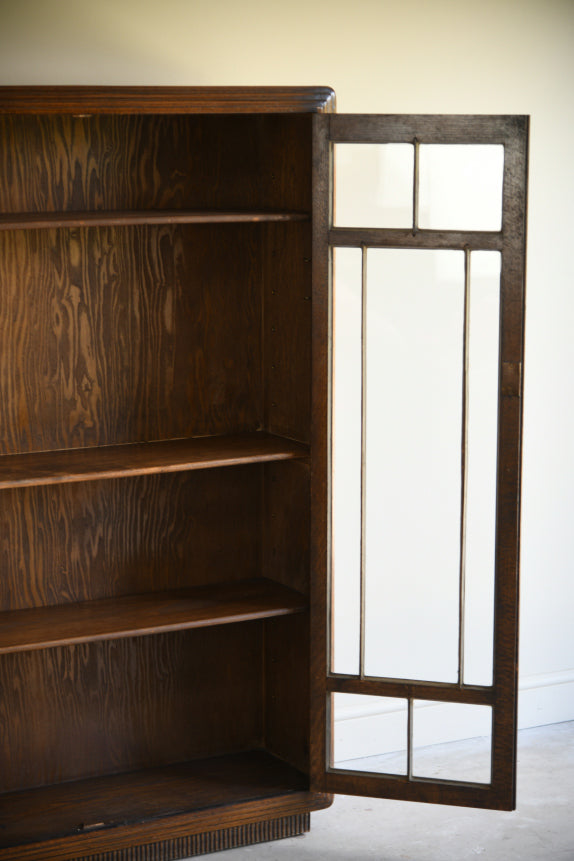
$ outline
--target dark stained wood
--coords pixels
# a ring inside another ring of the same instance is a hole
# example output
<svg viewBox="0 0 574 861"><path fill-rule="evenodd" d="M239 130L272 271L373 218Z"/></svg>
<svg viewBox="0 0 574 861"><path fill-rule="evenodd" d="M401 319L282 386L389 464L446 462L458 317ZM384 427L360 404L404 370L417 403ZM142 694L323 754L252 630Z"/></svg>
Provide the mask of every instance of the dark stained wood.
<svg viewBox="0 0 574 861"><path fill-rule="evenodd" d="M173 839L256 823L252 836L275 834L264 818L305 817L331 799L290 782L288 766L279 764L274 792L253 800L248 781L234 791L233 769L225 775L226 790L206 780L204 801L189 782L164 791L145 775L187 761L267 747L303 770L308 766L308 596L310 575L311 297L311 113L332 108L332 91L313 88L220 90L8 88L0 90L0 474L0 793L0 814L20 829L0 858L77 858L103 852L147 853L146 845L159 842L169 854ZM103 795L125 824L82 813L83 831L74 830L76 797L99 805Z"/></svg>
<svg viewBox="0 0 574 861"><path fill-rule="evenodd" d="M0 492L0 531L2 570L0 581L0 610L6 611L102 599L147 592L158 592L258 577L262 575L261 522L261 465L249 465L223 469L129 477L121 479L11 489Z"/></svg>
<svg viewBox="0 0 574 861"><path fill-rule="evenodd" d="M45 839L134 824L143 819L152 820L167 816L176 816L200 809L307 791L308 781L302 773L264 752L255 750L122 774L42 788L3 797L0 809L0 848L6 848L23 842L32 843Z"/></svg>
<svg viewBox="0 0 574 861"><path fill-rule="evenodd" d="M131 114L173 114L198 113L202 114L249 113L277 113L327 111L335 110L335 92L329 87L132 87L58 86L7 86L0 88L0 112L34 113L74 113L85 114L91 112Z"/></svg>
<svg viewBox="0 0 574 861"><path fill-rule="evenodd" d="M277 230L275 225L267 225L263 267L264 285L263 312L263 350L265 403L264 407L265 425L270 431L306 442L310 441L311 405L311 329L312 325L311 234L308 224L295 224Z"/></svg>
<svg viewBox="0 0 574 861"><path fill-rule="evenodd" d="M262 560L263 572L272 572L273 579L308 596L309 590L310 538L309 528L310 516L310 473L307 461L293 460L286 462L268 463L263 468L262 527Z"/></svg>
<svg viewBox="0 0 574 861"><path fill-rule="evenodd" d="M312 115L302 114L298 116L282 115L256 118L260 143L258 167L262 193L267 207L272 210L283 209L310 214L312 198L311 167L311 154L310 150L312 123ZM276 268L275 275L280 274Z"/></svg>
<svg viewBox="0 0 574 861"><path fill-rule="evenodd" d="M295 617L275 618L265 624L265 720L267 749L308 774L309 770L309 677L308 673L310 629L309 613ZM306 463L295 460L287 462L267 464L261 467L263 474L263 510L262 514L263 536L262 557L263 571L271 571L274 579L308 596L309 590L310 546L310 472Z"/></svg>
<svg viewBox="0 0 574 861"><path fill-rule="evenodd" d="M504 810L510 809L500 799L497 793L486 785L472 784L465 785L460 783L427 779L413 779L409 782L406 778L399 776L375 776L362 772L333 771L327 773L325 782L332 793L359 795L397 800L477 808Z"/></svg>
<svg viewBox="0 0 574 861"><path fill-rule="evenodd" d="M332 148L329 142L327 118L318 116L313 119L313 235L312 258L313 283L312 374L312 402L311 447L313 454L311 470L311 512L310 525L311 569L312 573L310 597L311 632L310 649L310 786L315 791L325 791L325 767L329 731L325 682L328 671L328 647L330 632L328 589L330 581L331 549L330 518L331 474L331 377L332 357L331 334L332 296L330 281L331 269L331 254L328 242L328 231L332 221L331 201L333 176Z"/></svg>
<svg viewBox="0 0 574 861"><path fill-rule="evenodd" d="M262 353L264 393L264 424L269 431L307 442L310 438L311 320L311 227L309 223L285 224L269 224L262 227ZM278 118L274 124L267 122L266 145L262 151L264 159L262 171L267 187L269 206L288 205L291 209L310 212L312 197L311 166L311 116L301 116L294 122L287 122L285 117Z"/></svg>
<svg viewBox="0 0 574 861"><path fill-rule="evenodd" d="M261 374L260 225L161 225L123 228L106 227L60 231L0 231L0 452L4 454L253 431L263 427L263 398Z"/></svg>
<svg viewBox="0 0 574 861"><path fill-rule="evenodd" d="M263 696L262 690L264 621L81 644L0 656L0 792L8 792L102 775L149 768L219 754L264 747ZM0 810L5 806L0 794Z"/></svg>
<svg viewBox="0 0 574 861"><path fill-rule="evenodd" d="M157 224L245 223L268 222L285 222L306 220L310 217L306 213L288 212L221 212L169 210L143 211L105 211L76 213L72 212L47 213L42 215L34 213L17 213L0 216L0 230L25 229L51 229L65 227L111 226Z"/></svg>
<svg viewBox="0 0 574 861"><path fill-rule="evenodd" d="M467 686L458 686L454 684L389 680L385 680L377 678L360 678L332 675L327 678L327 690L333 692L363 694L374 696L406 698L474 704L479 705L493 705L495 700L494 689L489 687Z"/></svg>
<svg viewBox="0 0 574 861"><path fill-rule="evenodd" d="M499 405L495 597L494 683L492 688L429 684L411 680L329 676L329 576L321 574L312 593L311 611L322 625L322 613L327 617L320 654L314 662L312 681L313 710L321 710L327 730L317 720L313 725L312 787L324 791L508 810L515 808L517 691L518 573L522 370L524 327L524 275L528 118L520 117L406 116L316 116L318 159L325 167L334 141L387 143L406 142L445 144L503 144L505 152L502 229L500 233L378 230L333 228L327 204L313 214L314 225L322 224L323 233L316 241L355 246L493 248L501 251L501 343L499 359ZM428 699L450 702L467 702L493 706L493 763L491 784L487 788L454 782L380 776L332 769L331 720L332 692Z"/></svg>
<svg viewBox="0 0 574 861"><path fill-rule="evenodd" d="M150 210L209 212L282 212L310 213L310 185L308 181L308 155L309 116L169 116L155 115L31 116L19 114L0 116L0 135L5 144L0 153L0 168L4 179L0 187L0 212L37 216L73 212L75 218L82 219L87 211L141 211L143 219Z"/></svg>
<svg viewBox="0 0 574 861"><path fill-rule="evenodd" d="M0 860L5 861L45 861L56 858L60 861L71 861L97 851L108 854L105 861L156 861L159 851L165 860L195 853L200 846L202 852L211 852L226 848L257 842L261 839L275 839L292 834L290 818L298 819L302 826L296 830L300 833L309 829L309 812L327 807L332 803L332 796L304 791L293 791L269 797L205 808L174 816L167 816L113 829L96 829L65 838L0 850ZM237 840L239 830L242 839Z"/></svg>
<svg viewBox="0 0 574 861"><path fill-rule="evenodd" d="M416 230L416 232L406 229L361 228L332 227L329 232L329 241L332 246L347 247L362 247L366 245L370 247L443 249L462 250L466 249L501 250L503 246L503 237L501 232Z"/></svg>
<svg viewBox="0 0 574 861"><path fill-rule="evenodd" d="M503 192L503 215L502 228L505 236L501 272L499 422L495 567L496 574L495 587L494 681L496 706L493 712L492 761L492 782L497 787L506 810L516 807L517 730L518 708L518 654L521 471L522 447L523 385L526 233L529 120L522 116L520 126L505 149Z"/></svg>
<svg viewBox="0 0 574 861"><path fill-rule="evenodd" d="M194 88L4 87L0 89L0 619L5 649L27 649L0 654L0 845L1 861L144 859L222 847L212 834L239 827L243 842L275 834L274 822L329 805L332 791L504 808L513 802L515 709L520 398L522 381L525 118L508 117L335 117L333 91L327 88ZM441 685L328 678L330 526L330 243L503 249L503 334L496 644L494 689L447 688L455 702L495 702L493 785L488 788L327 772L329 695L332 690L449 699ZM505 144L504 217L502 233L330 230L331 140L466 143Z"/></svg>
<svg viewBox="0 0 574 861"><path fill-rule="evenodd" d="M220 437L207 437L125 445L19 454L0 457L0 489L16 487L87 481L125 476L175 472L308 457L308 447L264 432Z"/></svg>
<svg viewBox="0 0 574 861"><path fill-rule="evenodd" d="M309 675L300 668L308 667L310 634L309 613L272 619L265 623L265 680L264 695L266 748L303 772L309 775Z"/></svg>
<svg viewBox="0 0 574 861"><path fill-rule="evenodd" d="M508 144L523 134L528 122L528 117L515 115L385 115L363 114L334 114L328 118L330 140L334 142L393 143L412 143L415 138L422 144Z"/></svg>
<svg viewBox="0 0 574 861"><path fill-rule="evenodd" d="M304 596L269 579L259 579L195 587L191 589L165 592L151 592L108 599L0 613L0 654L101 640L147 635L171 631L228 624L301 612L307 607Z"/></svg>

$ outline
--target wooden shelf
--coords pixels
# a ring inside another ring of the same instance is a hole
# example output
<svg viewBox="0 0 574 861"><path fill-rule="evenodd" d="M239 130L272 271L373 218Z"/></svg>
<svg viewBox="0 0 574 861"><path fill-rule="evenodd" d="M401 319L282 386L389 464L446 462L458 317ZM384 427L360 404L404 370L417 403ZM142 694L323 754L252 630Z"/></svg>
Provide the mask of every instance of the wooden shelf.
<svg viewBox="0 0 574 861"><path fill-rule="evenodd" d="M307 457L310 453L308 447L290 440L264 433L257 433L130 444L122 445L7 455L0 458L0 490L15 487L87 481L133 475L192 470Z"/></svg>
<svg viewBox="0 0 574 861"><path fill-rule="evenodd" d="M84 211L29 213L14 213L0 214L0 230L29 229L51 229L65 227L115 226L165 224L245 223L270 222L288 222L309 220L309 213L286 211L203 211L181 210L127 210L123 211Z"/></svg>
<svg viewBox="0 0 574 861"><path fill-rule="evenodd" d="M0 654L34 650L86 642L154 634L164 632L227 624L298 613L306 610L307 600L303 595L272 580L260 578L223 584L216 584L164 592L154 592L90 601L4 612L0 613Z"/></svg>
<svg viewBox="0 0 574 861"><path fill-rule="evenodd" d="M111 828L190 813L196 811L299 793L307 793L308 780L297 770L263 751L250 751L244 753L213 757L186 763L154 768L128 773L71 782L8 794L0 795L0 849L73 835L106 831Z"/></svg>

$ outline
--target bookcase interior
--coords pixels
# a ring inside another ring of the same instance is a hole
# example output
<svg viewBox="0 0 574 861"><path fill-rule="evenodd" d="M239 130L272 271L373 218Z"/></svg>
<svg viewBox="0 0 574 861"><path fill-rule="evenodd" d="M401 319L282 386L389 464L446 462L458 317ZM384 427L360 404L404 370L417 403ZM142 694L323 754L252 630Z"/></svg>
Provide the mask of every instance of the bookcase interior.
<svg viewBox="0 0 574 861"><path fill-rule="evenodd" d="M0 609L0 849L223 803L303 790L308 786L308 649L311 332L311 119L304 115L13 115L0 117L0 353L0 527L2 562Z"/></svg>

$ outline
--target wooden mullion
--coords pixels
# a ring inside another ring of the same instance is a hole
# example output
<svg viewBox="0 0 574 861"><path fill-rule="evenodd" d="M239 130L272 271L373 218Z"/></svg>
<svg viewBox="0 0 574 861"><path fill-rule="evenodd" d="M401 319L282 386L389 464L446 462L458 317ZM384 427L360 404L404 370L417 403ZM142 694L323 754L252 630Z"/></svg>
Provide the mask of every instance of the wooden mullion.
<svg viewBox="0 0 574 861"><path fill-rule="evenodd" d="M409 780L407 776L396 776L378 775L344 770L330 769L326 776L325 788L327 792L367 796L378 798L489 809L508 809L493 786L473 783L465 784L461 782L414 779Z"/></svg>
<svg viewBox="0 0 574 861"><path fill-rule="evenodd" d="M512 141L517 131L521 131L523 117L511 116L502 116L423 115L388 115L334 114L330 117L330 134L332 142L365 143L413 143L415 139L421 144L505 144Z"/></svg>
<svg viewBox="0 0 574 861"><path fill-rule="evenodd" d="M478 705L493 705L495 701L495 693L493 687L465 686L459 686L455 684L430 683L415 681L330 675L327 680L327 689L334 693L347 693L386 697L393 697L409 699L416 699L473 704Z"/></svg>
<svg viewBox="0 0 574 861"><path fill-rule="evenodd" d="M430 249L461 250L467 249L500 251L503 247L503 232L420 230L385 228L357 228L335 227L329 231L330 244L337 247L363 247Z"/></svg>

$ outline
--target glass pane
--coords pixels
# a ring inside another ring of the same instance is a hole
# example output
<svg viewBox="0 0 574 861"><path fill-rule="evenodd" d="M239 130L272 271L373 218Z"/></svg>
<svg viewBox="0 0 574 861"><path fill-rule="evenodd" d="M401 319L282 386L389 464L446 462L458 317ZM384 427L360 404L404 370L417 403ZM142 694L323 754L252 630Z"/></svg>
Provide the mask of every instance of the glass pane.
<svg viewBox="0 0 574 861"><path fill-rule="evenodd" d="M367 675L449 682L457 681L458 674L463 313L464 307L464 253L449 251L371 249L368 253L367 286L366 595L366 642L365 671Z"/></svg>
<svg viewBox="0 0 574 861"><path fill-rule="evenodd" d="M333 419L332 442L333 470L332 521L332 593L333 627L331 667L333 672L355 674L359 672L360 619L361 453L361 353L362 255L360 249L335 249L333 267L334 292L333 303Z"/></svg>
<svg viewBox="0 0 574 861"><path fill-rule="evenodd" d="M414 163L414 147L409 144L335 144L335 225L349 227L412 227L412 210Z"/></svg>
<svg viewBox="0 0 574 861"><path fill-rule="evenodd" d="M332 703L334 720L333 729L333 767L349 770L391 774L407 774L408 700L373 696L334 693L332 697Z"/></svg>
<svg viewBox="0 0 574 861"><path fill-rule="evenodd" d="M413 712L413 736L412 769L413 777L420 777L489 784L491 771L492 707L415 700Z"/></svg>
<svg viewBox="0 0 574 861"><path fill-rule="evenodd" d="M501 228L503 164L504 147L497 145L421 145L419 149L419 224L420 228L463 230L488 230L497 231Z"/></svg>
<svg viewBox="0 0 574 861"><path fill-rule="evenodd" d="M491 685L493 676L494 580L498 404L499 315L500 272L501 260L499 252L472 252L471 257L470 304L468 348L467 477L466 504L465 604L465 642L463 679L466 684Z"/></svg>

